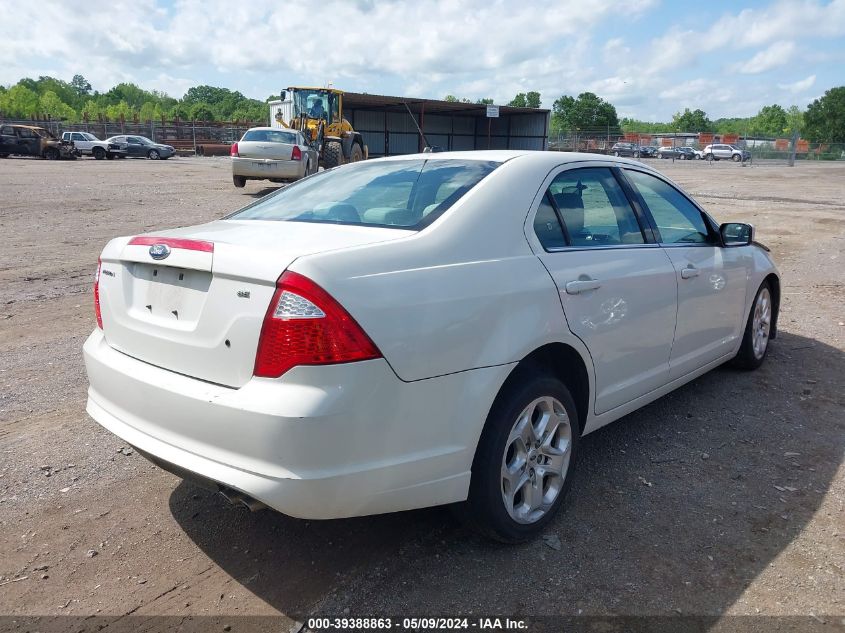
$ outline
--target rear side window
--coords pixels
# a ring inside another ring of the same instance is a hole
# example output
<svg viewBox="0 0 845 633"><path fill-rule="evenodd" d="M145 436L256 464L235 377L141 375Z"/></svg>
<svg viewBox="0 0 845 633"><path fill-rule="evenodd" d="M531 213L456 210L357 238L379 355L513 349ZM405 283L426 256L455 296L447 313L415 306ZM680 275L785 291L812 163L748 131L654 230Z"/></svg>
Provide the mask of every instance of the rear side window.
<svg viewBox="0 0 845 633"><path fill-rule="evenodd" d="M626 170L626 174L645 202L659 232L660 241L667 244L680 243L706 243L711 241L707 225L700 211L679 191L661 179L638 171Z"/></svg>
<svg viewBox="0 0 845 633"><path fill-rule="evenodd" d="M566 171L557 176L549 187L549 192L560 213L572 246L588 246L599 247L609 245L642 244L645 240L636 217L622 189L609 168L587 168Z"/></svg>
<svg viewBox="0 0 845 633"><path fill-rule="evenodd" d="M15 136L15 131L13 127L9 126L3 126L0 130L0 134L11 136Z"/></svg>
<svg viewBox="0 0 845 633"><path fill-rule="evenodd" d="M369 225L419 230L431 223L497 167L500 163L493 161L450 159L425 160L365 161L322 172L297 182L231 215L228 219L247 219Z"/></svg>
<svg viewBox="0 0 845 633"><path fill-rule="evenodd" d="M274 130L249 130L243 135L242 141L268 142L292 144L298 144L297 139L297 134L293 132Z"/></svg>

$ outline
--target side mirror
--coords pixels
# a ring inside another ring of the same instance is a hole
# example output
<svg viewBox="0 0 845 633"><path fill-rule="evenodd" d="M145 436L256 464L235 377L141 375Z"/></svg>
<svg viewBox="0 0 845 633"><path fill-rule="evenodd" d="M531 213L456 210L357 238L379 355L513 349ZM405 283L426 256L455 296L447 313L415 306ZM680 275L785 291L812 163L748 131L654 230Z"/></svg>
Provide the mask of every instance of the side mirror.
<svg viewBox="0 0 845 633"><path fill-rule="evenodd" d="M720 233L722 245L726 247L739 246L745 246L751 244L754 238L754 230L752 225L744 223L725 223L720 226Z"/></svg>
<svg viewBox="0 0 845 633"><path fill-rule="evenodd" d="M280 94L280 99L281 101L285 101L287 95L286 90L282 90Z"/></svg>

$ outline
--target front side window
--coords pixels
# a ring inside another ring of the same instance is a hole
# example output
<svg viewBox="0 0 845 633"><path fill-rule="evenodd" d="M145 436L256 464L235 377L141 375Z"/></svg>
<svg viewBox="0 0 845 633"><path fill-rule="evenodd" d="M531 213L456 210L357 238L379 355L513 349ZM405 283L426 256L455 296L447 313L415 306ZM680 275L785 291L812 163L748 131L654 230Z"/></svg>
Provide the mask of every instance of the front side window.
<svg viewBox="0 0 845 633"><path fill-rule="evenodd" d="M572 246L591 246L595 247L645 243L644 237L636 217L622 189L609 168L585 168L566 171L557 176L550 186L548 192L559 210Z"/></svg>
<svg viewBox="0 0 845 633"><path fill-rule="evenodd" d="M73 133L70 138L74 141L84 141L85 137L80 133Z"/></svg>
<svg viewBox="0 0 845 633"><path fill-rule="evenodd" d="M645 202L658 229L660 241L667 244L686 243L706 243L710 241L710 234L706 223L700 211L679 191L661 179L638 171L626 170L626 174Z"/></svg>
<svg viewBox="0 0 845 633"><path fill-rule="evenodd" d="M342 168L324 171L282 189L231 215L226 219L291 221L380 226L420 230L435 220L501 163L491 161L452 159L431 160L399 160L355 163Z"/></svg>

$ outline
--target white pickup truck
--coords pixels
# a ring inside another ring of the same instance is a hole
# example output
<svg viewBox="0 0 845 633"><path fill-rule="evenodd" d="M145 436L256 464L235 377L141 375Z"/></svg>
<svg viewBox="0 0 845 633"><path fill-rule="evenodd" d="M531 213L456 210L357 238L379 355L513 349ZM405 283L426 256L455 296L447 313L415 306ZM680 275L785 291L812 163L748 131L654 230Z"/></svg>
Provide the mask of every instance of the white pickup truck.
<svg viewBox="0 0 845 633"><path fill-rule="evenodd" d="M121 150L119 145L102 141L92 134L87 132L75 131L67 131L62 133L62 140L72 142L78 155L92 155L96 160L101 160L105 158L112 159L116 156L124 156L127 151Z"/></svg>

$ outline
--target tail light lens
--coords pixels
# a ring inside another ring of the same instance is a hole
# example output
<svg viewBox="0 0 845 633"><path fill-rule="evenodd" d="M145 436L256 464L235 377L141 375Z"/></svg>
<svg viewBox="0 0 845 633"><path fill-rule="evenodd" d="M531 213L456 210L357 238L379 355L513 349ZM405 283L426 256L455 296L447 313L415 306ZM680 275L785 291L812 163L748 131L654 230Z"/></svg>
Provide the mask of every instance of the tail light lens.
<svg viewBox="0 0 845 633"><path fill-rule="evenodd" d="M98 262L93 289L94 297L94 305L97 327L102 330L103 328L100 303L99 286L100 275L102 266L101 261L98 257Z"/></svg>
<svg viewBox="0 0 845 633"><path fill-rule="evenodd" d="M324 290L308 278L293 272L286 272L277 280L276 289L264 320L258 345L254 372L255 376L277 378L297 365L319 365L343 363L380 358L382 353L348 312Z"/></svg>
<svg viewBox="0 0 845 633"><path fill-rule="evenodd" d="M231 145L230 152L230 156L234 157L238 157L239 156L238 149L238 144L239 143L235 142Z"/></svg>
<svg viewBox="0 0 845 633"><path fill-rule="evenodd" d="M301 150L298 146L294 146L292 150L291 160L293 160L300 161L302 158L302 154Z"/></svg>

